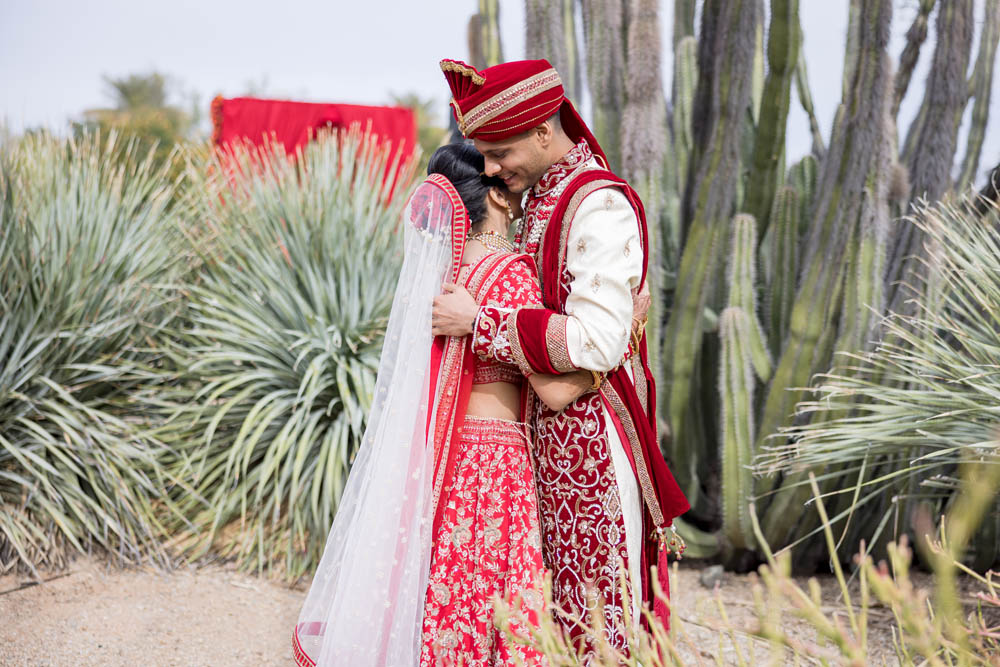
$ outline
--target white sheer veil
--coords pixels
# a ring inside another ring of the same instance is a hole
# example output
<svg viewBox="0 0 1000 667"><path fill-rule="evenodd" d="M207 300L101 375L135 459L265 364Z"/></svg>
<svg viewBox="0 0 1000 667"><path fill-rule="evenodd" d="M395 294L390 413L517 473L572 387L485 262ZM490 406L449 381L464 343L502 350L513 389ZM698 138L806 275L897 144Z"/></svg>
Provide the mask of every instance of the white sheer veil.
<svg viewBox="0 0 1000 667"><path fill-rule="evenodd" d="M433 297L440 293L442 281L457 269L452 224L464 224L465 212L451 185L442 176L431 176L413 192L404 212L404 260L394 298L379 367L373 402L362 444L354 463L320 562L296 626L292 645L298 665L347 666L416 666L420 656L422 615L429 570L432 523L431 481L434 449L427 442L429 373L432 347L431 312Z"/></svg>

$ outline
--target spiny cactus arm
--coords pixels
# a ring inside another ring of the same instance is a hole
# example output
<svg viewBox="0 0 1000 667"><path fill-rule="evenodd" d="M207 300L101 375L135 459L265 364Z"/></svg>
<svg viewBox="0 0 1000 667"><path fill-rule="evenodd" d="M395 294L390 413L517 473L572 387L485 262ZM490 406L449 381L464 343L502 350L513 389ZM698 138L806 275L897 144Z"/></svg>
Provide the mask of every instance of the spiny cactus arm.
<svg viewBox="0 0 1000 667"><path fill-rule="evenodd" d="M927 36L928 30L928 18L937 0L921 0L917 14L906 34L906 44L900 56L897 72L894 81L894 88L892 105L890 111L892 117L896 119L902 100L906 94L913 72L918 60L921 47Z"/></svg>
<svg viewBox="0 0 1000 667"><path fill-rule="evenodd" d="M694 37L695 33L694 29L696 8L697 0L675 0L674 5L673 30L672 33L672 44L676 53L678 45L685 37Z"/></svg>
<svg viewBox="0 0 1000 667"><path fill-rule="evenodd" d="M617 169L621 167L622 114L625 98L625 47L624 6L622 0L581 0L581 10L586 48L587 74L588 86L593 99L593 132L608 158L611 168Z"/></svg>
<svg viewBox="0 0 1000 667"><path fill-rule="evenodd" d="M727 272L728 298L728 306L741 309L746 315L748 324L741 334L749 362L762 381L766 382L770 377L772 364L762 329L756 317L757 307L756 293L757 279L757 243L756 222L752 216L747 214L737 214L732 221L732 229ZM721 314L720 316L720 336L721 334Z"/></svg>
<svg viewBox="0 0 1000 667"><path fill-rule="evenodd" d="M705 531L698 528L679 517L674 519L673 524L680 536L684 539L686 546L685 555L692 558L700 559L715 558L721 550L717 533Z"/></svg>
<svg viewBox="0 0 1000 667"><path fill-rule="evenodd" d="M565 71L560 70L563 77L567 95L571 100L579 101L582 87L582 70L580 66L579 50L576 37L576 0L562 0L561 13L562 38L565 44L565 54L566 60Z"/></svg>
<svg viewBox="0 0 1000 667"><path fill-rule="evenodd" d="M694 95L698 79L697 58L697 40L690 36L680 40L675 49L673 88L673 103L672 126L677 167L677 191L683 193L688 175L689 158L691 154L693 141L692 130L692 118Z"/></svg>
<svg viewBox="0 0 1000 667"><path fill-rule="evenodd" d="M757 129L744 209L756 218L758 239L762 238L767 230L775 192L780 176L779 170L784 149L792 79L798 57L798 0L774 0L771 4L771 17L767 52L769 69L764 89L762 107Z"/></svg>
<svg viewBox="0 0 1000 667"><path fill-rule="evenodd" d="M489 67L503 62L503 54L501 38L499 27L499 0L479 0L480 31L482 35L481 41L485 67Z"/></svg>
<svg viewBox="0 0 1000 667"><path fill-rule="evenodd" d="M800 103L808 118L812 140L812 154L819 158L825 157L826 150L813 103L809 81L804 49L800 48L795 73L795 83ZM798 31L800 45L802 33L801 26Z"/></svg>
<svg viewBox="0 0 1000 667"><path fill-rule="evenodd" d="M574 57L568 51L568 47L575 48L575 41L568 44L565 28L563 0L554 1L544 0L525 0L525 24L526 32L525 49L527 58L544 58L549 60L562 77L563 83L568 92L573 85L574 67Z"/></svg>
<svg viewBox="0 0 1000 667"><path fill-rule="evenodd" d="M973 0L952 0L941 5L936 24L937 41L916 131L916 139L912 128L907 138L906 157L911 183L911 202L923 198L933 201L941 198L952 186L951 174L957 145L959 121L968 101L965 80L970 51L973 25ZM910 312L912 292L905 284L918 285L926 272L923 234L912 224L903 223L890 243L890 255L893 260L888 267L887 288L889 310L896 312Z"/></svg>
<svg viewBox="0 0 1000 667"><path fill-rule="evenodd" d="M659 14L657 0L628 0L627 49L625 68L625 93L626 103L623 120L622 171L627 179L640 179L642 175L650 175L658 182L660 178L660 166L665 148L665 103L661 76ZM648 217L654 220L658 218L659 202L644 199Z"/></svg>
<svg viewBox="0 0 1000 667"><path fill-rule="evenodd" d="M753 413L754 405L754 380L751 368L749 346L750 324L748 314L736 305L722 310L719 321L719 329L722 351L719 367L720 431L722 441L720 450L723 532L729 545L736 549L753 549L754 541L747 506L754 496L753 480L750 467L753 461L754 433Z"/></svg>
<svg viewBox="0 0 1000 667"><path fill-rule="evenodd" d="M794 300L798 272L799 222L800 207L798 189L789 185L781 188L775 198L772 229L769 238L771 244L773 268L770 286L767 292L767 308L768 336L772 352L777 354L788 330L792 307Z"/></svg>
<svg viewBox="0 0 1000 667"><path fill-rule="evenodd" d="M756 26L753 68L751 92L751 106L752 122L756 125L759 121L760 108L763 96L765 76L764 21L759 21ZM764 16L762 3L758 15Z"/></svg>
<svg viewBox="0 0 1000 667"><path fill-rule="evenodd" d="M799 229L799 237L804 239L810 226L811 214L810 208L814 200L819 167L819 160L812 154L808 154L789 169L787 180L789 184L794 185L798 194L798 199L800 206Z"/></svg>
<svg viewBox="0 0 1000 667"><path fill-rule="evenodd" d="M848 11L848 25L842 77L842 98L846 98L848 93L848 86L851 84L853 73L857 65L858 53L858 43L860 32L862 16L861 0L849 0Z"/></svg>
<svg viewBox="0 0 1000 667"><path fill-rule="evenodd" d="M970 81L970 91L975 100L973 108L965 155L957 188L961 193L973 183L978 169L988 120L997 47L1000 40L1000 2L985 2L984 7L984 18L980 38L979 50L973 74Z"/></svg>
<svg viewBox="0 0 1000 667"><path fill-rule="evenodd" d="M470 17L467 28L467 41L469 56L469 63L478 70L486 68L486 59L484 53L484 45L483 40L484 34L483 25L483 16L479 13L475 13Z"/></svg>

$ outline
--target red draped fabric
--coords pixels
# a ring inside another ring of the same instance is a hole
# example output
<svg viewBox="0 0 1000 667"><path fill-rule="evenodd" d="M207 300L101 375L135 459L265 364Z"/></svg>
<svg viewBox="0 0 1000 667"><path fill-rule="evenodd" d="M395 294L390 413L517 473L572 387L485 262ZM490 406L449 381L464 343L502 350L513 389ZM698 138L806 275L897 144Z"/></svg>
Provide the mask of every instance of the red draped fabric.
<svg viewBox="0 0 1000 667"><path fill-rule="evenodd" d="M294 154L296 149L305 145L319 128L348 128L356 121L364 129L370 121L372 133L396 146L404 146L409 156L416 144L416 121L413 111L409 108L321 103L313 103L243 97L229 99L217 97L212 102L213 142L220 145L236 140L248 140L257 145L262 144L267 137L273 137L283 144L287 153Z"/></svg>
<svg viewBox="0 0 1000 667"><path fill-rule="evenodd" d="M413 154L417 139L416 118L411 108L301 102L244 97L227 99L220 96L214 99L211 106L213 126L213 144L224 146L232 142L248 141L257 146L272 140L280 142L288 155L294 155L297 149L302 148L321 128L347 129L357 122L363 131L370 127L371 133L379 138L379 143L390 142L394 152L401 151L400 160L408 160Z"/></svg>

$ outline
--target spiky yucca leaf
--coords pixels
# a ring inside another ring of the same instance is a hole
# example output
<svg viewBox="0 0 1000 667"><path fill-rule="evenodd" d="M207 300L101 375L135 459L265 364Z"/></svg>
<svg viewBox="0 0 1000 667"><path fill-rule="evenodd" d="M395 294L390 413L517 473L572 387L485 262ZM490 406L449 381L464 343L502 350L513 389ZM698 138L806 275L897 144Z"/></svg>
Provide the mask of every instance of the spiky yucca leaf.
<svg viewBox="0 0 1000 667"><path fill-rule="evenodd" d="M378 148L373 139L356 132L320 137L294 159L276 147L265 151L242 146L203 165L196 156L189 171L197 229L186 229L187 237L198 240L204 263L197 284L190 289L189 326L178 333L173 349L179 388L167 398L175 413L158 434L175 452L171 468L198 491L177 501L193 522L179 534L196 557L210 547L259 570L283 563L284 573L293 578L316 566L357 446L362 435L400 261L398 221L413 170L394 159L389 147ZM393 177L399 176L395 198L388 200Z"/></svg>
<svg viewBox="0 0 1000 667"><path fill-rule="evenodd" d="M168 483L159 463L160 445L139 434L143 419L132 399L155 362L146 340L173 316L170 291L157 287L178 272L176 247L170 230L175 188L152 163L152 155L138 155L134 145L90 134L68 142L41 133L6 144L0 164L0 438L0 570L61 564L68 549L104 548L122 562L135 562L149 552L160 555L162 491Z"/></svg>
<svg viewBox="0 0 1000 667"><path fill-rule="evenodd" d="M955 467L962 461L985 461L1000 465L995 449L996 435L1000 430L1000 412L997 408L1000 391L1000 236L994 208L991 222L954 205L940 204L922 208L908 224L916 224L927 236L932 253L930 275L935 276L938 303L920 304L914 316L893 315L886 319L884 342L867 355L842 355L845 373L821 375L814 390L816 400L799 404L799 411L811 417L805 425L788 429L789 444L773 448L758 461L759 470L825 469L835 465L847 470L847 478L858 482L838 492L858 495L851 512L892 511L897 498L922 498L939 510L949 501L956 486ZM872 536L862 533L848 535L847 542ZM877 521L859 527L871 532Z"/></svg>

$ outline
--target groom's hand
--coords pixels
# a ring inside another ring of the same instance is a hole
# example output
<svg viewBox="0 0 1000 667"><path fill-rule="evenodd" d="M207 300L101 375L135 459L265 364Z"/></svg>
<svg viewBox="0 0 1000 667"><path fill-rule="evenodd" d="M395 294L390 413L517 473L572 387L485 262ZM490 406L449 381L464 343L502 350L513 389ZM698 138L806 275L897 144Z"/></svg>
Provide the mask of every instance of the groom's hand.
<svg viewBox="0 0 1000 667"><path fill-rule="evenodd" d="M433 335L463 336L472 333L475 320L478 313L478 305L472 296L462 287L450 283L446 283L442 285L444 294L435 297L433 302L432 319L432 331Z"/></svg>

